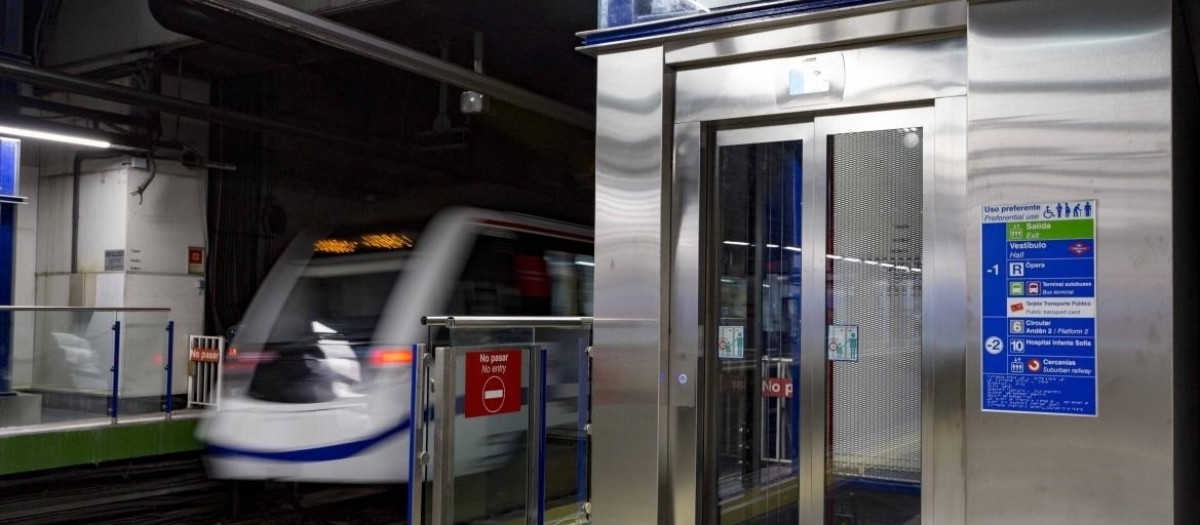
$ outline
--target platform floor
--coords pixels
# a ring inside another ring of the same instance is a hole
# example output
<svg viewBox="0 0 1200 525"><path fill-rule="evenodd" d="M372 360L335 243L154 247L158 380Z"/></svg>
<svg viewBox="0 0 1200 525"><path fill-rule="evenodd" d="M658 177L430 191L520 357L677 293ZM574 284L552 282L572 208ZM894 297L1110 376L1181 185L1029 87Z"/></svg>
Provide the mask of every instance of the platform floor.
<svg viewBox="0 0 1200 525"><path fill-rule="evenodd" d="M0 476L19 473L33 472L77 465L97 464L108 461L154 456L200 450L202 445L195 437L196 425L205 410L180 410L173 413L169 420L161 413L120 417L117 423L106 417L43 423L29 426L0 428Z"/></svg>

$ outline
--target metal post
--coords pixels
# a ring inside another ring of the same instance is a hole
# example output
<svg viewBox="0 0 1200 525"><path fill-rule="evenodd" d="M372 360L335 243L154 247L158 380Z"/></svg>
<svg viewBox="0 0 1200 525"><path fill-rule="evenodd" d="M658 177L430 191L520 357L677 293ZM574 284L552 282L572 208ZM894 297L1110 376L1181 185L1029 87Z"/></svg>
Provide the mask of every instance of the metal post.
<svg viewBox="0 0 1200 525"><path fill-rule="evenodd" d="M121 321L118 320L113 323L112 328L114 340L112 364L110 370L111 374L112 394L110 405L110 416L113 423L116 423L119 415L119 390L120 368L120 350L121 328Z"/></svg>
<svg viewBox="0 0 1200 525"><path fill-rule="evenodd" d="M223 337L216 339L218 349L218 361L216 365L214 373L216 373L215 390L212 394L213 409L220 410L221 400L223 393L223 379L224 361L227 344L227 340Z"/></svg>
<svg viewBox="0 0 1200 525"><path fill-rule="evenodd" d="M588 461L590 438L590 430L589 426L590 418L590 342L581 338L578 345L577 368L578 385L577 390L577 417L576 479L577 501L581 509L586 505L588 494L588 481L590 473Z"/></svg>
<svg viewBox="0 0 1200 525"><path fill-rule="evenodd" d="M408 525L423 525L423 493L428 455L425 439L426 398L428 375L428 368L432 356L426 353L425 345L417 344L412 347L415 358L411 376L410 415L411 428L409 464Z"/></svg>
<svg viewBox="0 0 1200 525"><path fill-rule="evenodd" d="M434 360L434 376L438 378L431 389L438 400L433 414L435 433L434 453L435 451L432 511L432 524L437 525L454 525L454 455L456 406L456 387L455 383L456 357L453 347L443 347L436 350Z"/></svg>
<svg viewBox="0 0 1200 525"><path fill-rule="evenodd" d="M168 321L166 327L167 334L166 357L165 369L166 373L166 385L165 410L167 419L171 418L173 403L172 379L173 373L173 351L174 329L174 321Z"/></svg>
<svg viewBox="0 0 1200 525"><path fill-rule="evenodd" d="M526 521L527 525L542 525L544 510L544 494L545 484L544 475L545 409L544 405L546 394L545 376L546 354L544 347L533 345L530 349L529 370L527 450L527 502Z"/></svg>

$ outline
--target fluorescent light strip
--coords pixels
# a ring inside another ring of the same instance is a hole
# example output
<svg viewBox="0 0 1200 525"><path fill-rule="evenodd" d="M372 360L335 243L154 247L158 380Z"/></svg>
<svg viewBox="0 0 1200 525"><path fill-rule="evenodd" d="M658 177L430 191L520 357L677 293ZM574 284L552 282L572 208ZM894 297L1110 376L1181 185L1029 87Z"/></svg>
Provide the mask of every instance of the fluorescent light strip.
<svg viewBox="0 0 1200 525"><path fill-rule="evenodd" d="M746 242L736 241L731 241L725 240L727 241L723 241L723 244L729 245L740 246L750 246L750 243Z"/></svg>
<svg viewBox="0 0 1200 525"><path fill-rule="evenodd" d="M769 248L780 248L780 245L774 244L767 244L765 245Z"/></svg>
<svg viewBox="0 0 1200 525"><path fill-rule="evenodd" d="M575 265L590 267L594 267L594 262L582 261L575 261Z"/></svg>
<svg viewBox="0 0 1200 525"><path fill-rule="evenodd" d="M792 246L785 246L784 249L789 251L798 252L802 252L801 248L796 247Z"/></svg>
<svg viewBox="0 0 1200 525"><path fill-rule="evenodd" d="M55 133L45 132L0 125L0 134L29 138L39 139L98 148L111 148L111 143L105 141Z"/></svg>
<svg viewBox="0 0 1200 525"><path fill-rule="evenodd" d="M877 266L910 272L921 273L922 269L913 267L913 268L906 266L871 260L864 260L852 257L845 257L838 255L830 254L826 254L826 258L833 260L843 260L847 262L860 262L868 265ZM801 251L797 248L788 246L784 248L795 251Z"/></svg>

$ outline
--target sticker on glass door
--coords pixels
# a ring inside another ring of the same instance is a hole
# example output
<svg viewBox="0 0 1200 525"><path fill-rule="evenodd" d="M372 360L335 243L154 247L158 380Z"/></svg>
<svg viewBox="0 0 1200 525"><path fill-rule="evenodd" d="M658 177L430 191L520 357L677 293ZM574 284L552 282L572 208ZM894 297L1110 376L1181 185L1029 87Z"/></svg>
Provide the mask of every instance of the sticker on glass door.
<svg viewBox="0 0 1200 525"><path fill-rule="evenodd" d="M859 359L859 329L858 325L829 325L827 337L828 343L828 355L827 359L830 361L852 361L857 362Z"/></svg>
<svg viewBox="0 0 1200 525"><path fill-rule="evenodd" d="M740 326L719 326L718 351L718 357L722 359L740 359L744 358L745 349L744 336L744 327Z"/></svg>

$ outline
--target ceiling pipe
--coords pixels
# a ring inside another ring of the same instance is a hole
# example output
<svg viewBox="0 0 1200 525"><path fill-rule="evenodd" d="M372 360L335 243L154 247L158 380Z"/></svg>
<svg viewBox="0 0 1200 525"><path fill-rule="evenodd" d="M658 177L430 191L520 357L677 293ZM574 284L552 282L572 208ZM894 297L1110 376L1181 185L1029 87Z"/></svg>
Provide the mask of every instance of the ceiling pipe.
<svg viewBox="0 0 1200 525"><path fill-rule="evenodd" d="M75 117L102 123L128 126L143 127L151 125L150 121L128 115L93 109L26 96L0 92L0 105L5 105L42 111L64 116ZM48 118L44 115L38 115L39 118Z"/></svg>
<svg viewBox="0 0 1200 525"><path fill-rule="evenodd" d="M496 79L379 37L330 20L284 6L269 0L192 0L193 2L217 8L260 21L270 26L312 39L324 44L470 91L477 91L520 108L587 130L594 130L595 118L591 113L514 85Z"/></svg>
<svg viewBox="0 0 1200 525"><path fill-rule="evenodd" d="M361 150L372 151L392 157L404 152L399 148L373 142L345 134L330 133L287 124L257 116L181 99L151 93L91 79L7 60L0 60L0 77L16 80L45 88L79 94L110 101L133 105L161 112L203 120L213 123L255 131L307 139L325 143L343 145Z"/></svg>

